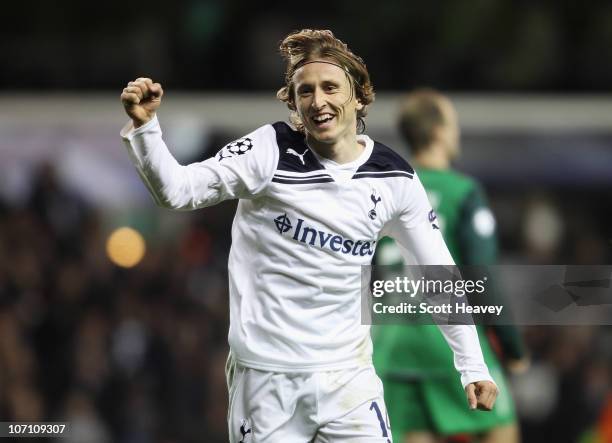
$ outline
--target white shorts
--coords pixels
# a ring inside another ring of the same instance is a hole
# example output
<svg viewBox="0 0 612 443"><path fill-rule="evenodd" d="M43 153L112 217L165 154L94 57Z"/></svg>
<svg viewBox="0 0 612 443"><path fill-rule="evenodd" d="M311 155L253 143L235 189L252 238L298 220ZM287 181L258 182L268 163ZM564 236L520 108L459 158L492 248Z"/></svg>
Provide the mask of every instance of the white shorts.
<svg viewBox="0 0 612 443"><path fill-rule="evenodd" d="M322 443L341 442L364 443L392 443L392 438L384 399L382 383L372 367L322 372L294 373L282 373L262 371L237 365L229 358L227 369L229 399L228 422L230 443Z"/></svg>

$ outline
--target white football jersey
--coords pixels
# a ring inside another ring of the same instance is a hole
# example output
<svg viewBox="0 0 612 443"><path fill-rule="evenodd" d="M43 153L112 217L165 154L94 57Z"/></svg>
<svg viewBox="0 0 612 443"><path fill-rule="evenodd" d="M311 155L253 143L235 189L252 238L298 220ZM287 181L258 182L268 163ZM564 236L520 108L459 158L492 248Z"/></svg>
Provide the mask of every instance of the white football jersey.
<svg viewBox="0 0 612 443"><path fill-rule="evenodd" d="M232 243L229 260L230 320L229 342L232 354L239 364L256 369L283 372L301 372L339 369L371 365L372 346L368 326L361 324L361 265L370 265L379 237L390 235L421 264L454 264L438 228L434 228L428 218L431 209L422 186L410 165L391 149L361 134L357 139L365 148L359 159L347 164L339 164L319 156L307 146L303 135L282 122L266 125L225 146L213 158L185 166L180 166L165 146L158 120L154 119L136 130L129 123L122 132L128 151L142 178L159 205L175 209L194 209L213 205L227 199L240 199L232 228ZM455 355L455 364L462 376L463 385L478 380L491 380L482 355L474 326L440 326Z"/></svg>

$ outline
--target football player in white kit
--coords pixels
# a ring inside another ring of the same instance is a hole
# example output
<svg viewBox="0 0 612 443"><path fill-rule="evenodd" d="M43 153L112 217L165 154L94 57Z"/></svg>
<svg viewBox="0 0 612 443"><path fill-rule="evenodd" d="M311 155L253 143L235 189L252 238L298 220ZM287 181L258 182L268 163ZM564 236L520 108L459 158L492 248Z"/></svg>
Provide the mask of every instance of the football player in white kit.
<svg viewBox="0 0 612 443"><path fill-rule="evenodd" d="M379 237L389 234L410 253L412 263L449 265L454 264L440 233L428 218L431 209L420 181L409 164L389 148L358 132L374 95L365 64L329 31L304 30L287 35L279 48L287 61L286 83L276 96L290 107L292 126L283 122L267 124L222 148L212 159L184 166L178 164L165 145L156 113L163 94L162 86L145 77L128 83L120 98L131 121L120 132L137 170L159 206L190 211L233 198L239 201L232 228L232 243L229 260L230 318L228 371L229 399L228 425L231 442L392 442L381 383L372 366L369 326L361 324L361 266L370 264ZM441 329L452 350L471 408L491 409L498 393L482 357L474 326L442 325Z"/></svg>

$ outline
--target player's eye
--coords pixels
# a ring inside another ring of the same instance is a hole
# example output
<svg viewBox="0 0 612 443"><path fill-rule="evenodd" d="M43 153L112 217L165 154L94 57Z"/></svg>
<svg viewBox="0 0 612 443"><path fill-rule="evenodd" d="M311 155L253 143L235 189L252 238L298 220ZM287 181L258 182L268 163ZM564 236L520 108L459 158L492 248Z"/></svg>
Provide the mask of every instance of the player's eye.
<svg viewBox="0 0 612 443"><path fill-rule="evenodd" d="M325 91L328 92L334 92L338 90L338 87L335 85L330 85L332 84L325 86Z"/></svg>
<svg viewBox="0 0 612 443"><path fill-rule="evenodd" d="M308 87L301 87L303 88L299 88L297 91L298 96L302 97L306 97L312 94L312 89Z"/></svg>

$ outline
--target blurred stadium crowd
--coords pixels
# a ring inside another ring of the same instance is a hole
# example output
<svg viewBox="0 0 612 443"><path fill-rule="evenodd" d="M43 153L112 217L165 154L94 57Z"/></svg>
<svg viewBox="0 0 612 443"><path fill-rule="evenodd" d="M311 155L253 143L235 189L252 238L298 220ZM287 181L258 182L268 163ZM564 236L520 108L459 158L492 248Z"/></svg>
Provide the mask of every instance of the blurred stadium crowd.
<svg viewBox="0 0 612 443"><path fill-rule="evenodd" d="M67 420L73 424L69 442L226 442L226 392L224 372L227 326L227 291L224 278L227 250L215 256L213 242L228 247L227 231L221 238L213 239L213 231L199 226L197 221L179 238L152 246L140 266L130 271L115 267L106 256L100 215L78 196L60 187L51 168L45 166L38 173L30 198L20 207L0 206L0 415L3 421Z"/></svg>

